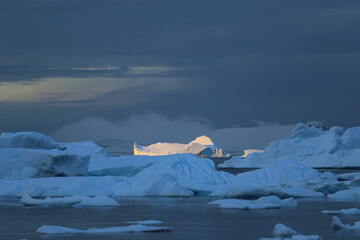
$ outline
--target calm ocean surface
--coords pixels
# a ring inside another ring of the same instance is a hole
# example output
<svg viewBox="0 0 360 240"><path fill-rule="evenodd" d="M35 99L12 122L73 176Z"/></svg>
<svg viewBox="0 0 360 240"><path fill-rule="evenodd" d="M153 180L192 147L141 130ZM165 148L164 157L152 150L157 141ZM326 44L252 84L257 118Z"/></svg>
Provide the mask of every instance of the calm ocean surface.
<svg viewBox="0 0 360 240"><path fill-rule="evenodd" d="M231 210L221 209L214 205L206 204L216 198L202 197L182 198L138 197L136 198L116 198L122 206L114 208L65 208L31 207L22 206L19 199L0 199L0 239L30 239L67 239L71 240L108 239L152 239L156 240L167 239L243 239L247 240L258 239L262 237L270 237L275 223L282 223L303 234L316 234L322 236L324 240L338 239L351 240L360 238L360 233L350 231L334 230L330 227L332 216L321 214L322 210L338 209L355 207L360 208L360 202L339 202L322 199L299 199L298 207L266 210ZM128 233L104 235L47 235L34 233L36 229L43 225L56 225L84 229L93 227L101 228L126 225L126 221L148 220L151 219L164 221L164 225L174 229L170 232L138 233ZM340 218L346 223L360 221L360 216L344 216Z"/></svg>

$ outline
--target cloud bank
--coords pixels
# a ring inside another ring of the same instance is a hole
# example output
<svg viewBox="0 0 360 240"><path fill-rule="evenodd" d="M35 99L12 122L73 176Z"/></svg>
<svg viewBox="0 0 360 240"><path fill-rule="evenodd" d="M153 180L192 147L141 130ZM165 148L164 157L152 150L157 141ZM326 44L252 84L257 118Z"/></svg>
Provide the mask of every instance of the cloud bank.
<svg viewBox="0 0 360 240"><path fill-rule="evenodd" d="M158 142L175 142L186 143L201 135L206 135L212 138L216 143L233 152L238 152L244 149L253 148L263 148L267 146L269 142L288 136L294 126L290 125L283 126L275 124L271 124L264 126L245 128L234 128L216 129L212 128L209 120L202 118L184 117L172 119L160 114L151 112L143 114L134 115L122 121L112 122L100 117L87 117L77 122L65 125L49 135L56 140L65 142L70 141L82 141L91 140L100 143L107 143L116 144L116 140L124 140L128 142L128 145L131 149L133 141L143 144L150 144Z"/></svg>

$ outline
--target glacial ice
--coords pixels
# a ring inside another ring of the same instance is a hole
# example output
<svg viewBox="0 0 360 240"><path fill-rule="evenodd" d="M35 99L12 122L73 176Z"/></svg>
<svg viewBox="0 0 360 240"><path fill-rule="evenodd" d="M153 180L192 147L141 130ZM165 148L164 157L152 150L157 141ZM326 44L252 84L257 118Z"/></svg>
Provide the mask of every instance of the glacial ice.
<svg viewBox="0 0 360 240"><path fill-rule="evenodd" d="M245 210L258 209L270 209L295 206L297 205L297 201L292 198L283 199L283 200L279 198L276 196L268 196L266 197L262 197L256 200L252 200L230 199L225 199L209 202L209 204L213 204L218 205L222 208L239 209Z"/></svg>
<svg viewBox="0 0 360 240"><path fill-rule="evenodd" d="M259 240L319 240L323 239L319 236L317 235L302 235L291 228L284 225L284 224L279 223L275 225L272 235L273 233L274 238L262 238Z"/></svg>
<svg viewBox="0 0 360 240"><path fill-rule="evenodd" d="M347 224L343 224L338 216L333 216L332 221L331 227L333 227L335 229L344 229L351 230L360 231L360 221L356 222L355 221L353 225Z"/></svg>
<svg viewBox="0 0 360 240"><path fill-rule="evenodd" d="M332 199L349 200L360 200L360 187L355 188L349 189L339 191L335 193L327 195L327 197Z"/></svg>
<svg viewBox="0 0 360 240"><path fill-rule="evenodd" d="M40 133L30 132L21 132L17 133L2 133L0 136L0 166L0 179L20 179L44 177L71 176L82 176L87 175L89 161L92 156L106 154L101 148L92 142L74 143L58 143L49 137Z"/></svg>
<svg viewBox="0 0 360 240"><path fill-rule="evenodd" d="M67 227L57 226L44 225L36 230L37 233L48 234L99 234L120 233L124 233L147 232L158 232L169 231L172 229L168 227L159 227L142 225L136 224L137 225L121 226L117 227L101 228L92 228L84 230L80 229L71 228Z"/></svg>
<svg viewBox="0 0 360 240"><path fill-rule="evenodd" d="M205 136L200 136L188 144L172 143L158 143L147 146L142 146L134 143L134 155L145 155L152 156L167 155L183 153L191 153L195 154L200 157L229 157L230 154L217 145L213 143L211 139Z"/></svg>
<svg viewBox="0 0 360 240"><path fill-rule="evenodd" d="M324 131L320 129L299 123L288 138L272 142L269 146L265 148L264 152L256 152L249 154L244 158L236 156L218 166L222 168L261 168L266 167L280 160L291 161L295 161L309 167L320 168L335 168L360 167L360 127L350 128L346 130L340 127L332 127L331 129Z"/></svg>
<svg viewBox="0 0 360 240"><path fill-rule="evenodd" d="M259 196L276 195L280 197L323 197L323 194L297 186L283 187L281 185L294 180L319 177L323 175L313 169L304 167L297 163L281 162L271 167L236 175L216 170L212 160L199 158L192 154L176 154L169 156L159 156L155 157L141 156L101 157L106 163L102 167L100 162L92 165L93 156L90 162L93 171L98 171L98 176L76 177L36 178L17 180L0 180L0 196L21 196L26 193L33 197L58 197L75 195L90 196L104 195L109 196L191 196L195 195L229 196L244 198L251 196ZM132 175L123 174L125 169L138 169ZM101 171L104 176L100 176Z"/></svg>
<svg viewBox="0 0 360 240"><path fill-rule="evenodd" d="M21 203L28 206L46 206L55 207L62 206L85 207L93 206L100 207L108 207L119 206L119 204L113 199L107 196L101 196L89 197L76 195L70 196L53 198L51 197L47 197L44 199L35 199L26 193L24 193L21 199Z"/></svg>
<svg viewBox="0 0 360 240"><path fill-rule="evenodd" d="M360 209L356 208L349 208L349 209L333 210L323 210L322 213L330 215L360 215Z"/></svg>

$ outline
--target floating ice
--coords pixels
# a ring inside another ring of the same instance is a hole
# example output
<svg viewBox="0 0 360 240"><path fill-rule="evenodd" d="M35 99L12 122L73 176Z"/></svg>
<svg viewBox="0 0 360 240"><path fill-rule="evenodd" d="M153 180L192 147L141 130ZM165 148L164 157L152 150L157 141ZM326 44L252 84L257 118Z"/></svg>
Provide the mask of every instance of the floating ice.
<svg viewBox="0 0 360 240"><path fill-rule="evenodd" d="M262 197L256 200L251 200L229 199L225 199L209 202L209 204L218 204L221 208L240 209L244 210L259 209L271 209L285 207L295 206L297 205L297 201L296 201L292 198L290 198L282 200L276 196L268 196L266 197Z"/></svg>
<svg viewBox="0 0 360 240"><path fill-rule="evenodd" d="M343 224L339 218L335 216L332 218L332 222L331 227L333 227L335 229L344 229L351 230L360 231L360 221L356 222L355 221L353 225L347 224Z"/></svg>
<svg viewBox="0 0 360 240"><path fill-rule="evenodd" d="M106 228L98 229L100 228L92 228L84 230L66 227L45 225L41 227L36 230L37 233L48 234L101 234L118 233L122 233L145 232L160 232L169 231L172 229L168 227L160 227L150 226L140 225L136 224L136 225L123 226Z"/></svg>
<svg viewBox="0 0 360 240"><path fill-rule="evenodd" d="M312 127L305 124L297 124L291 135L287 138L272 142L269 146L265 148L264 152L255 152L248 155L244 158L236 156L218 166L222 168L261 168L266 167L280 160L299 162L308 167L322 167L335 168L356 167L360 166L360 137L360 127L346 129L339 127L333 127L329 130L324 131L318 128Z"/></svg>
<svg viewBox="0 0 360 240"><path fill-rule="evenodd" d="M33 206L71 206L75 204L79 203L82 201L82 197L80 196L70 196L58 198L54 198L48 197L44 199L35 199L30 196L27 194L23 194L21 201L24 205Z"/></svg>
<svg viewBox="0 0 360 240"><path fill-rule="evenodd" d="M356 188L344 190L339 191L333 194L330 194L326 196L329 198L335 199L350 200L360 200L360 187L358 187Z"/></svg>
<svg viewBox="0 0 360 240"><path fill-rule="evenodd" d="M323 210L322 213L330 215L335 215L339 214L346 215L359 215L360 213L360 209L356 208L352 208L348 209L334 210Z"/></svg>
<svg viewBox="0 0 360 240"><path fill-rule="evenodd" d="M24 193L21 199L21 203L25 205L32 206L52 206L50 207L67 206L80 207L89 206L104 207L119 206L119 204L113 199L109 197L105 196L88 197L75 195L76 196L59 197L55 198L47 197L44 199L37 199L33 198L27 194L25 193Z"/></svg>
<svg viewBox="0 0 360 240"><path fill-rule="evenodd" d="M273 234L274 238L262 238L259 240L319 240L323 239L319 236L317 235L302 235L291 228L284 225L280 223L279 223L274 226Z"/></svg>
<svg viewBox="0 0 360 240"><path fill-rule="evenodd" d="M134 155L146 155L153 156L164 155L168 155L182 153L193 153L201 157L228 157L231 155L225 151L217 145L213 143L211 139L205 136L200 136L188 144L172 143L158 143L147 146L142 146L134 143Z"/></svg>

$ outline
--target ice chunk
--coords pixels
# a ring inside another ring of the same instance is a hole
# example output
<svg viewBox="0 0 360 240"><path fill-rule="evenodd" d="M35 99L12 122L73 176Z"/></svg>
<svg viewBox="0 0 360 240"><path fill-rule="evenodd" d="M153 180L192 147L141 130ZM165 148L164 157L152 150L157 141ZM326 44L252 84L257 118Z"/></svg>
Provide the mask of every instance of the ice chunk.
<svg viewBox="0 0 360 240"><path fill-rule="evenodd" d="M360 213L360 209L356 208L351 208L349 209L333 210L323 210L322 213L332 215L342 214L343 215L359 215Z"/></svg>
<svg viewBox="0 0 360 240"><path fill-rule="evenodd" d="M356 167L360 166L359 157L360 159L360 128L350 128L344 132L344 129L339 127L333 127L329 130L324 131L318 128L312 127L305 124L297 124L291 135L287 138L275 141L265 148L264 152L252 153L243 158L236 156L219 165L220 168L261 168L269 166L279 161L295 161L309 167L320 168L337 168Z"/></svg>
<svg viewBox="0 0 360 240"><path fill-rule="evenodd" d="M332 222L331 226L335 229L342 229L353 230L360 231L360 221L356 222L355 221L353 225L347 224L343 224L339 218L335 216L332 218Z"/></svg>
<svg viewBox="0 0 360 240"><path fill-rule="evenodd" d="M47 149L47 150L56 148L63 149L65 148L56 142L51 138L43 134L34 132L19 132L15 133L7 132L6 133L2 133L0 136L0 149L3 148L16 148L39 149Z"/></svg>
<svg viewBox="0 0 360 240"><path fill-rule="evenodd" d="M88 206L95 207L112 207L119 206L119 203L113 199L107 196L102 195L102 196L89 197L83 196L81 198L81 202L80 202L76 204L72 206L74 207L90 207Z"/></svg>
<svg viewBox="0 0 360 240"><path fill-rule="evenodd" d="M290 237L294 235L299 235L299 233L298 233L294 230L289 227L288 227L283 224L279 223L275 225L273 232L273 236L280 237Z"/></svg>
<svg viewBox="0 0 360 240"><path fill-rule="evenodd" d="M246 149L248 150L244 150L244 154L240 157L244 158L248 155L254 153L260 153L264 152L264 150L256 149Z"/></svg>
<svg viewBox="0 0 360 240"><path fill-rule="evenodd" d="M214 201L208 203L210 204L218 204L222 208L240 209L244 210L259 209L268 209L279 208L283 207L296 206L297 205L297 201L296 201L292 198L290 198L282 200L279 198L275 196L269 196L265 197L262 197L256 200L251 200L229 199L218 200Z"/></svg>
<svg viewBox="0 0 360 240"><path fill-rule="evenodd" d="M359 200L360 198L360 187L358 187L356 188L344 190L339 191L333 194L331 194L327 195L328 198L337 199L354 200Z"/></svg>
<svg viewBox="0 0 360 240"><path fill-rule="evenodd" d="M302 235L289 227L286 226L280 223L278 224L276 224L274 228L273 233L274 238L262 238L259 240L319 240L323 239L319 236L317 235Z"/></svg>
<svg viewBox="0 0 360 240"><path fill-rule="evenodd" d="M90 156L79 155L75 154L67 154L66 152L56 149L52 150L34 149L10 148L0 149L0 178L11 179L19 179L43 177L64 176L79 176L86 175Z"/></svg>
<svg viewBox="0 0 360 240"><path fill-rule="evenodd" d="M99 234L120 233L145 232L158 232L169 231L172 229L168 227L159 227L140 225L134 225L124 226L105 228L92 228L84 230L66 227L45 225L36 230L37 233L50 234Z"/></svg>
<svg viewBox="0 0 360 240"><path fill-rule="evenodd" d="M72 196L52 198L51 197L47 197L44 199L36 199L32 198L29 194L24 193L21 199L21 203L25 205L32 206L49 206L53 207L62 206L71 206L75 207L92 206L104 207L107 206L119 206L119 205L115 200L111 198L106 196L102 196L90 197L76 195Z"/></svg>
<svg viewBox="0 0 360 240"><path fill-rule="evenodd" d="M75 204L79 203L82 201L82 197L80 196L71 196L59 198L54 198L48 197L44 199L35 199L30 196L27 194L23 194L21 201L24 205L33 206L71 206Z"/></svg>
<svg viewBox="0 0 360 240"><path fill-rule="evenodd" d="M188 144L172 143L158 143L147 146L142 146L134 143L134 155L148 155L150 156L167 155L183 153L193 153L201 157L228 157L231 155L213 142L211 139L205 136L202 136L197 138Z"/></svg>
<svg viewBox="0 0 360 240"><path fill-rule="evenodd" d="M162 221L154 220L146 220L142 221L130 221L125 223L134 224L140 224L147 225L156 224L160 224L164 223Z"/></svg>

